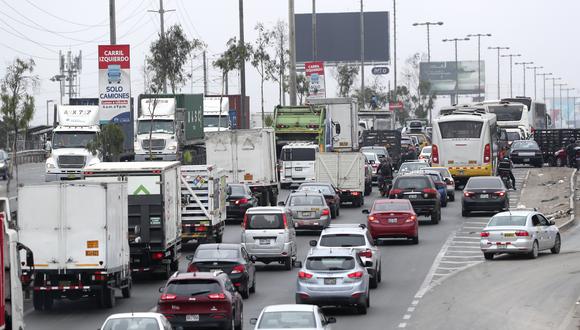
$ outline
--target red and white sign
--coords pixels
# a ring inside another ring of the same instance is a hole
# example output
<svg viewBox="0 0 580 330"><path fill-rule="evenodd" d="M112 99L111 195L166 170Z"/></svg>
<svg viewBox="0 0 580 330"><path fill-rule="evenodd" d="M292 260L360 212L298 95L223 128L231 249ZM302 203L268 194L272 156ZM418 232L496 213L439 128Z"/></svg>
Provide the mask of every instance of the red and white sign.
<svg viewBox="0 0 580 330"><path fill-rule="evenodd" d="M98 45L98 52L99 82L99 110L101 123L116 122L121 122L129 118L126 113L130 113L131 86L130 75L130 45Z"/></svg>
<svg viewBox="0 0 580 330"><path fill-rule="evenodd" d="M309 97L314 98L326 98L325 86L324 62L320 61L315 62L305 62L305 71L307 79L309 83Z"/></svg>
<svg viewBox="0 0 580 330"><path fill-rule="evenodd" d="M389 103L389 110L392 111L396 110L397 109L403 109L404 107L402 102L400 101L399 101L395 103Z"/></svg>

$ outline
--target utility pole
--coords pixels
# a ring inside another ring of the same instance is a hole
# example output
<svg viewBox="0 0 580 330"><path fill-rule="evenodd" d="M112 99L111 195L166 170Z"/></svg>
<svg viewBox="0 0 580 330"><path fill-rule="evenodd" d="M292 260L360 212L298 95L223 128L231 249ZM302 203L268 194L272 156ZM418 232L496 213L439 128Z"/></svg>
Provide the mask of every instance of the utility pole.
<svg viewBox="0 0 580 330"><path fill-rule="evenodd" d="M242 125L245 125L248 120L246 117L245 108L246 87L245 74L245 58L242 57L240 60L240 84L241 100L240 104L241 118ZM240 38L239 43L240 47L245 47L244 30L244 23L243 4L243 0L239 0L239 30ZM221 108L220 111L221 114ZM249 117L249 111L248 114Z"/></svg>
<svg viewBox="0 0 580 330"><path fill-rule="evenodd" d="M509 54L505 55L501 55L501 57L509 57L510 59L510 98L514 97L513 96L513 57L518 57L522 55L520 54Z"/></svg>
<svg viewBox="0 0 580 330"><path fill-rule="evenodd" d="M542 76L543 78L543 100L545 103L546 99L546 76L550 76L553 74L551 73L541 73L536 75L537 76Z"/></svg>
<svg viewBox="0 0 580 330"><path fill-rule="evenodd" d="M552 113L554 116L555 112L555 91L556 81L558 81L562 79L563 78L557 77L559 78L553 77L545 79L548 80L552 80L553 85L552 92L552 100L551 104L552 108ZM554 127L555 125L555 120L554 122Z"/></svg>
<svg viewBox="0 0 580 330"><path fill-rule="evenodd" d="M394 101L397 102L397 33L396 6L396 0L393 0L393 43L394 47L393 52L393 65L394 71L393 75L394 89Z"/></svg>
<svg viewBox="0 0 580 330"><path fill-rule="evenodd" d="M563 123L563 110L562 93L562 87L567 85L567 83L564 83L560 84L556 84L556 86L559 86L560 92L559 97L559 101L560 113L559 111L560 117L560 128L564 128Z"/></svg>
<svg viewBox="0 0 580 330"><path fill-rule="evenodd" d="M365 68L364 62L365 54L364 49L365 45L364 30L364 13L363 0L360 0L360 35L361 41L360 39L360 44L361 52L360 50L361 60L361 87L362 105L363 110L365 106L365 81L364 66Z"/></svg>
<svg viewBox="0 0 580 330"><path fill-rule="evenodd" d="M566 91L566 105L567 123L566 127L569 128L570 128L570 113L571 109L569 107L569 101L570 95L569 97L569 92L575 90L575 88L567 88L563 89Z"/></svg>
<svg viewBox="0 0 580 330"><path fill-rule="evenodd" d="M523 96L526 96L526 65L530 64L534 64L534 62L530 62L532 61L528 62L517 62L514 64L518 65L522 65L523 71Z"/></svg>
<svg viewBox="0 0 580 330"><path fill-rule="evenodd" d="M458 102L458 91L459 93L458 86L458 73L459 69L458 64L458 54L457 45L459 41L467 41L471 39L467 38L462 38L444 39L441 41L446 42L454 42L455 56L455 92L454 99L452 96L451 104L457 104Z"/></svg>
<svg viewBox="0 0 580 330"><path fill-rule="evenodd" d="M431 59L430 52L430 26L433 25L438 25L440 26L444 24L444 23L440 21L441 22L427 22L417 23L413 23L412 26L426 26L427 36L427 46L428 64L430 61L430 57Z"/></svg>
<svg viewBox="0 0 580 330"><path fill-rule="evenodd" d="M207 71L206 50L205 49L202 54L203 64L203 79L204 91L204 95L208 95L208 90Z"/></svg>
<svg viewBox="0 0 580 330"><path fill-rule="evenodd" d="M315 61L317 60L317 31L316 10L316 0L312 0L312 60Z"/></svg>
<svg viewBox="0 0 580 330"><path fill-rule="evenodd" d="M115 0L109 0L109 6L110 26L110 44L115 46L116 42L116 29L115 8Z"/></svg>
<svg viewBox="0 0 580 330"><path fill-rule="evenodd" d="M488 49L492 50L497 50L497 96L498 99L501 99L500 92L501 91L500 84L500 61L501 53L500 55L501 50L509 50L509 47L502 47L499 46L495 47L488 47Z"/></svg>
<svg viewBox="0 0 580 330"><path fill-rule="evenodd" d="M49 123L49 112L50 114L49 107L49 103L54 102L56 101L52 99L48 99L50 100L46 100L46 124L48 127Z"/></svg>
<svg viewBox="0 0 580 330"><path fill-rule="evenodd" d="M478 94L478 100L482 101L481 100L481 53L480 55L481 49L481 37L491 37L492 35L488 33L484 34L471 34L467 35L468 38L475 37L477 37L478 43Z"/></svg>
<svg viewBox="0 0 580 330"><path fill-rule="evenodd" d="M528 67L527 69L533 70L534 74L534 100L538 99L537 98L537 69L543 69L543 66L534 66L532 67Z"/></svg>
<svg viewBox="0 0 580 330"><path fill-rule="evenodd" d="M295 31L294 8L294 0L288 0L289 10L289 59L290 63L289 68L289 101L291 106L295 106L297 102L296 69L295 39Z"/></svg>
<svg viewBox="0 0 580 330"><path fill-rule="evenodd" d="M160 17L160 40L162 45L164 44L165 40L164 19L164 15L165 13L174 11L176 10L164 10L163 5L163 0L159 0L159 10L148 10L148 12L150 12L159 13ZM166 94L167 92L167 83L166 74L167 73L163 72L163 93Z"/></svg>

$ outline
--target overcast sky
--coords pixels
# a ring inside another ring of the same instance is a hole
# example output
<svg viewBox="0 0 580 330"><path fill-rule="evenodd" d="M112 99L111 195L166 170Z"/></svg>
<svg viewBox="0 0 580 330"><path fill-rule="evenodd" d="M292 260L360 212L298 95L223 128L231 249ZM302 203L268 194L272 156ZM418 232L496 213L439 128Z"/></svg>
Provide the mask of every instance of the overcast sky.
<svg viewBox="0 0 580 330"><path fill-rule="evenodd" d="M511 52L523 55L518 60L533 61L547 72L552 72L570 87L580 87L578 57L580 45L577 35L577 24L580 0L397 0L398 63L400 69L404 64L404 60L416 52L426 52L426 33L424 28L411 26L413 22L432 21L443 21L445 25L431 28L431 61L453 60L453 44L440 42L444 38L462 37L471 33L491 33L493 37L482 39L482 59L486 61L486 98L497 98L497 51L486 50L488 46L509 46ZM46 99L59 99L58 84L48 79L58 73L58 52L71 50L75 54L83 52L83 70L81 76L81 97L96 97L98 92L97 45L109 43L108 0L73 1L69 0L0 0L0 75L4 77L5 69L16 57L33 57L37 64L36 71L40 78L40 85L36 91L37 110L33 124L43 124L46 119ZM202 39L208 46L209 61L224 50L227 39L238 35L238 0L164 0L164 7L176 11L166 14L166 27L177 23L181 24L188 35ZM143 62L150 45L159 31L159 15L146 10L158 10L159 0L117 0L117 43L131 44L132 92L135 97L143 91ZM260 21L269 26L280 20L288 21L288 4L286 0L245 0L245 24L246 40L251 43L255 38L254 26ZM360 0L317 0L317 12L336 12L359 11ZM259 81L256 71L247 64L247 93L251 98L251 112L259 112ZM459 60L477 60L477 42L473 40L459 44ZM393 0L364 0L365 11L390 11L392 18ZM266 83L265 109L269 112L278 102L277 86L272 83ZM509 87L509 60L501 59L501 79L502 97L507 95ZM203 92L201 59L194 62L193 92ZM522 95L522 66L514 66L514 95ZM219 94L219 73L211 68L209 91ZM296 0L296 13L311 12L311 0ZM328 96L335 96L336 87L331 74L327 73ZM527 75L527 94L533 96L533 76L530 70ZM230 93L238 93L237 74L231 74ZM538 98L542 97L542 84L538 78ZM188 82L182 91L188 93L192 89ZM393 79L391 75L381 78L386 86L386 79ZM374 78L368 73L368 84Z"/></svg>

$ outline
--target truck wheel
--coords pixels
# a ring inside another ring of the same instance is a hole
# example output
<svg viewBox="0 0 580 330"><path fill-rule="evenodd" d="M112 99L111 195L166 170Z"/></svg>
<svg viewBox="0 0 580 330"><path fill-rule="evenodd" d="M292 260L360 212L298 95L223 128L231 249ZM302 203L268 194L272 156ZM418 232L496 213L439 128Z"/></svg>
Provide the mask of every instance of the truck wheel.
<svg viewBox="0 0 580 330"><path fill-rule="evenodd" d="M104 288L102 292L104 300L104 307L109 309L115 307L116 303L115 293L114 289L112 289L107 287L105 288Z"/></svg>
<svg viewBox="0 0 580 330"><path fill-rule="evenodd" d="M122 297L126 299L131 297L131 292L132 284L130 280L127 286L122 288Z"/></svg>
<svg viewBox="0 0 580 330"><path fill-rule="evenodd" d="M44 308L44 296L45 298L44 292L40 291L36 291L33 295L33 306L36 311L42 311Z"/></svg>
<svg viewBox="0 0 580 330"><path fill-rule="evenodd" d="M172 272L178 271L179 267L179 260L175 260L171 262L170 267Z"/></svg>
<svg viewBox="0 0 580 330"><path fill-rule="evenodd" d="M43 300L44 310L47 311L48 311L52 309L54 300L52 296L48 293L45 293L44 296L44 302Z"/></svg>

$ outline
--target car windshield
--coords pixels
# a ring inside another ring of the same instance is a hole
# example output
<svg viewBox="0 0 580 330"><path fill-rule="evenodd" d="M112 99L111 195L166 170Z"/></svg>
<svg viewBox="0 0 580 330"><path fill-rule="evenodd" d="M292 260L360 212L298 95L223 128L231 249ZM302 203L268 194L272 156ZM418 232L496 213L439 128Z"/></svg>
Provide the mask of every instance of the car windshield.
<svg viewBox="0 0 580 330"><path fill-rule="evenodd" d="M309 311L281 311L277 312L265 312L261 318L257 329L296 329L317 328L314 313Z"/></svg>
<svg viewBox="0 0 580 330"><path fill-rule="evenodd" d="M325 195L334 195L334 194L329 186L323 185L318 186L312 185L303 185L299 187L299 191L306 191L319 192Z"/></svg>
<svg viewBox="0 0 580 330"><path fill-rule="evenodd" d="M248 220L246 224L246 229L284 229L284 223L282 214L247 214Z"/></svg>
<svg viewBox="0 0 580 330"><path fill-rule="evenodd" d="M246 195L246 191L243 185L231 185L231 192L230 196L244 196Z"/></svg>
<svg viewBox="0 0 580 330"><path fill-rule="evenodd" d="M375 204L372 210L378 212L385 212L392 211L399 212L403 211L408 212L406 211L411 211L412 207L407 203L375 203Z"/></svg>
<svg viewBox="0 0 580 330"><path fill-rule="evenodd" d="M488 224L488 226L525 226L526 222L527 216L511 215L502 215L498 216L493 216Z"/></svg>
<svg viewBox="0 0 580 330"><path fill-rule="evenodd" d="M521 120L523 111L523 105L498 105L494 106L488 106L488 111L495 114L498 122L505 121L517 121Z"/></svg>
<svg viewBox="0 0 580 330"><path fill-rule="evenodd" d="M426 177L422 177L404 178L404 177L395 181L394 186L394 188L401 189L421 189L425 187L429 187L429 179Z"/></svg>
<svg viewBox="0 0 580 330"><path fill-rule="evenodd" d="M483 123L479 121L453 121L451 122L441 122L438 124L440 133L443 139L454 139L452 138L461 139L478 139L480 138L483 125Z"/></svg>
<svg viewBox="0 0 580 330"><path fill-rule="evenodd" d="M499 189L504 187L502 181L498 178L480 178L478 179L470 179L467 184L466 183L465 189L474 189L472 188L481 189L486 189L484 188L493 189Z"/></svg>
<svg viewBox="0 0 580 330"><path fill-rule="evenodd" d="M67 148L86 148L89 143L95 140L96 136L96 132L55 132L53 136L52 143L52 149Z"/></svg>
<svg viewBox="0 0 580 330"><path fill-rule="evenodd" d="M519 140L521 137L519 133L517 132L507 132L507 139L508 141L512 141Z"/></svg>
<svg viewBox="0 0 580 330"><path fill-rule="evenodd" d="M348 256L344 257L325 256L323 257L309 257L306 261L306 269L312 270L327 271L340 271L353 269L355 266L355 261L353 257Z"/></svg>
<svg viewBox="0 0 580 330"><path fill-rule="evenodd" d="M365 156L367 160L368 161L372 164L373 163L378 162L378 158L376 154L372 153L364 153Z"/></svg>
<svg viewBox="0 0 580 330"><path fill-rule="evenodd" d="M319 245L326 247L350 247L365 246L366 244L365 237L360 234L326 234L328 235L323 235L320 239Z"/></svg>
<svg viewBox="0 0 580 330"><path fill-rule="evenodd" d="M138 134L149 134L150 132L155 133L161 133L174 134L174 122L171 120L140 120L138 123Z"/></svg>
<svg viewBox="0 0 580 330"><path fill-rule="evenodd" d="M173 294L179 296L183 296L187 297L202 294L219 293L223 292L218 282L213 280L197 279L191 279L189 280L180 280L170 281L167 285L165 293L168 294Z"/></svg>
<svg viewBox="0 0 580 330"><path fill-rule="evenodd" d="M423 162L419 163L403 163L400 167L399 172L409 172L416 171L422 168L428 167L430 166L426 163Z"/></svg>
<svg viewBox="0 0 580 330"><path fill-rule="evenodd" d="M430 146L426 146L428 147L424 147L421 152L423 154L430 154L432 149L432 147Z"/></svg>
<svg viewBox="0 0 580 330"><path fill-rule="evenodd" d="M517 140L519 141L514 141L512 145L512 149L526 149L535 150L539 149L539 148L536 142L531 140Z"/></svg>
<svg viewBox="0 0 580 330"><path fill-rule="evenodd" d="M197 259L208 259L212 260L229 259L237 259L239 256L239 251L236 249L197 249L194 258Z"/></svg>
<svg viewBox="0 0 580 330"><path fill-rule="evenodd" d="M289 206L322 206L324 205L323 198L320 196L292 196L290 199Z"/></svg>
<svg viewBox="0 0 580 330"><path fill-rule="evenodd" d="M158 322L155 318L149 317L128 317L124 318L119 318L109 319L102 328L102 330L140 330L144 329L149 330L160 330Z"/></svg>

